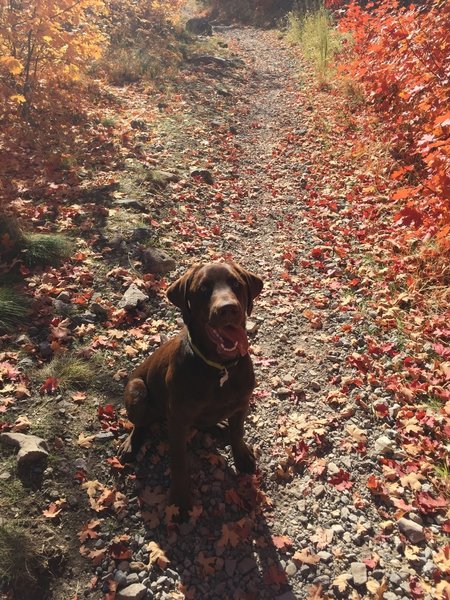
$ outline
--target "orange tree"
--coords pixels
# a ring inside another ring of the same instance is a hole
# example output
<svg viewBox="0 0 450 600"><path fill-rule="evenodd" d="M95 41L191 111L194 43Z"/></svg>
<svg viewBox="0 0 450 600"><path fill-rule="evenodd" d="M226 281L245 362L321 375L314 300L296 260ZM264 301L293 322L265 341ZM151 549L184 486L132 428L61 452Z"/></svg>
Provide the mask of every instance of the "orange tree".
<svg viewBox="0 0 450 600"><path fill-rule="evenodd" d="M424 239L435 238L441 251L449 252L450 216L450 114L448 105L450 78L450 4L444 0L431 0L418 6L405 7L395 0L384 0L376 3L368 3L364 8L351 2L339 24L341 29L352 34L354 43L347 55L342 56L340 70L363 84L374 106L384 117L393 154L402 165L392 173L392 178L399 181L399 188L391 196L398 207L394 218L399 225L415 230L411 237L420 236Z"/></svg>
<svg viewBox="0 0 450 600"><path fill-rule="evenodd" d="M105 10L105 3L101 0L0 0L0 92L2 99L2 113L13 111L20 104L26 113L31 106L46 101L46 92L79 78L84 66L92 59L99 56L103 37L96 23L97 16Z"/></svg>

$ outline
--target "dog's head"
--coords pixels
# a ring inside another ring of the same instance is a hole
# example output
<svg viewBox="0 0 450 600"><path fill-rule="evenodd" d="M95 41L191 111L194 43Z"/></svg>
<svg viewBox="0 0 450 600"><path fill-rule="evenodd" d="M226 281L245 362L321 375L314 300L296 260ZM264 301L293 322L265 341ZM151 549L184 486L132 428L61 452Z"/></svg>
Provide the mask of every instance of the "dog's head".
<svg viewBox="0 0 450 600"><path fill-rule="evenodd" d="M211 263L204 265L195 265L169 287L167 294L169 300L182 311L183 319L193 336L207 349L226 359L232 359L248 353L248 343L245 328L246 315L250 315L253 307L253 301L261 292L264 283L260 278L236 264L231 263Z"/></svg>

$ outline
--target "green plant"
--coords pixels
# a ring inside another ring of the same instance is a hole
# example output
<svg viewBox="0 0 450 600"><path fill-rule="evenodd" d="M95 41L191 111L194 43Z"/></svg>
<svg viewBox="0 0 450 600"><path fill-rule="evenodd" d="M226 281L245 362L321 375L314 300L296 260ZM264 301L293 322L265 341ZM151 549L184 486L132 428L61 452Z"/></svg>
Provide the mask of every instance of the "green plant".
<svg viewBox="0 0 450 600"><path fill-rule="evenodd" d="M302 15L296 12L289 13L288 18L288 25L287 38L294 43L298 43L301 47L306 58L314 64L321 78L325 80L331 70L331 65L333 57L340 49L342 44L343 36L335 29L331 15L325 8L321 7L313 12L308 12Z"/></svg>
<svg viewBox="0 0 450 600"><path fill-rule="evenodd" d="M29 308L29 303L28 299L14 288L6 287L0 287L0 331L10 331L21 322L28 312Z"/></svg>
<svg viewBox="0 0 450 600"><path fill-rule="evenodd" d="M23 244L23 256L24 262L30 266L41 265L55 265L59 263L64 259L69 257L72 251L72 245L69 239L61 235L53 234L42 234L25 234Z"/></svg>
<svg viewBox="0 0 450 600"><path fill-rule="evenodd" d="M89 361L76 357L71 353L67 353L56 357L39 371L39 379L54 378L58 380L59 387L62 389L87 388L92 382L98 371L98 366L92 359Z"/></svg>

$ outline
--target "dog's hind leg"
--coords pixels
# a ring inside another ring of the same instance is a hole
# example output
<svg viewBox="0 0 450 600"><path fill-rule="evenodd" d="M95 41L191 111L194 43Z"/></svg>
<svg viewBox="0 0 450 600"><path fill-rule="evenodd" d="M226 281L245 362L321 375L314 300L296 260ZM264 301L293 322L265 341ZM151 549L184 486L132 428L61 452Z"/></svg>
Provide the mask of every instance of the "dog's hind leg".
<svg viewBox="0 0 450 600"><path fill-rule="evenodd" d="M132 432L126 438L119 448L119 456L123 462L134 462L147 434L149 427L153 421L152 416L151 405L149 401L147 388L143 380L138 377L129 381L125 389L125 403L129 420L133 423L134 427Z"/></svg>

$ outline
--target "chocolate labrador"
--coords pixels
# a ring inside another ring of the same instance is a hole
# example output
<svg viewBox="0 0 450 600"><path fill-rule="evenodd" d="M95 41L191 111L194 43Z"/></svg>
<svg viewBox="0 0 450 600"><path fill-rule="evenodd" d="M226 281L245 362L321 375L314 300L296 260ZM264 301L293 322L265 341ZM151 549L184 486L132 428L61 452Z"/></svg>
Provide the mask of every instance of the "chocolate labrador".
<svg viewBox="0 0 450 600"><path fill-rule="evenodd" d="M241 472L252 473L255 469L255 459L252 449L243 441L244 423L255 381L245 326L247 317L252 311L253 301L261 292L264 283L260 278L236 264L230 262L195 265L169 287L167 292L168 300L181 309L185 327L179 335L165 343L132 372L125 390L125 402L129 418L135 427L122 446L122 458L129 461L134 459L148 432L149 427L156 419L167 418L170 450L171 484L171 500L185 515L191 504L190 481L187 464L186 445L191 426L208 427L228 418L231 446L236 468Z"/></svg>

